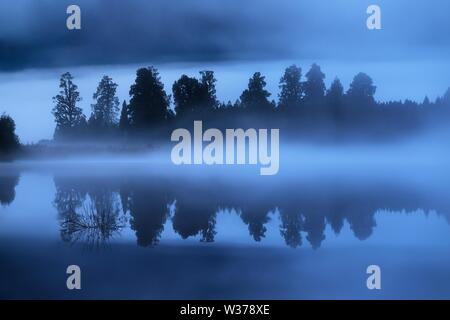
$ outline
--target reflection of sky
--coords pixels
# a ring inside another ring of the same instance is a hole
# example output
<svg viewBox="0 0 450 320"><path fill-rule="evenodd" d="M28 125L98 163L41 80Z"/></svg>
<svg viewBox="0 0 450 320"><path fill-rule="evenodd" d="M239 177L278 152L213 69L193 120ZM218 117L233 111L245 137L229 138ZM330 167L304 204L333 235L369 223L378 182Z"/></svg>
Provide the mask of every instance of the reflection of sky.
<svg viewBox="0 0 450 320"><path fill-rule="evenodd" d="M372 77L377 87L376 98L383 101L389 100L408 99L422 101L426 94L433 100L444 93L450 84L450 63L442 60L433 62L418 60L399 62L335 62L326 60L318 61L327 77L326 81L327 85L336 77L340 78L346 90L356 72L364 71ZM0 73L0 112L4 111L11 115L16 121L17 131L22 142L35 142L41 139L51 138L54 130L54 123L51 111L53 106L52 97L58 93L59 77L66 69L52 69L50 70L32 70L13 73ZM161 65L159 68L166 92L171 93L172 84L183 73L196 77L199 71L205 69L215 70L218 81L217 86L217 94L220 100L234 102L240 95L247 85L249 77L256 71L260 71L266 76L267 88L272 94L271 98L277 100L278 88L278 82L285 67L294 62L302 67L304 75L313 61L297 61L291 60L278 62L263 62L227 64L223 63L202 63L187 65ZM129 88L134 81L137 64L128 66L88 67L68 68L74 74L76 83L79 87L83 100L80 104L83 108L86 115L90 115L90 106L92 102L92 96L98 84L99 79L105 74L109 75L119 84L118 95L121 101L129 99Z"/></svg>

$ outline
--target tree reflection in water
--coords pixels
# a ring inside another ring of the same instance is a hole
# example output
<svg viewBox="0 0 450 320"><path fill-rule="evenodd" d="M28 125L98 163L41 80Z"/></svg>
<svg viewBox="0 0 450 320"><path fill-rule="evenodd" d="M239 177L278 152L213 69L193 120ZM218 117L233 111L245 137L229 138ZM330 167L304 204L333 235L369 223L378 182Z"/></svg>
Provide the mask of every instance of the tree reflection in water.
<svg viewBox="0 0 450 320"><path fill-rule="evenodd" d="M62 239L70 243L81 242L96 245L104 243L120 234L123 228L128 227L134 231L138 246L149 247L158 245L165 227L169 222L174 232L184 239L197 236L201 242L214 242L216 237L218 218L226 212L238 216L247 227L249 235L258 243L265 238L269 223L278 220L279 233L288 247L297 248L304 245L304 238L314 250L320 248L326 237L325 232L327 225L338 235L346 224L358 240L368 239L376 227L376 216L381 208L390 208L389 212L418 212L417 209L424 208L436 209L437 212L449 212L450 205L443 197L441 202L431 201L408 189L388 187L377 185L359 189L330 186L325 189L297 188L301 193L297 194L288 186L268 192L259 186L251 194L245 193L248 188L244 186L229 188L212 184L181 184L177 181L134 179L126 178L67 178L55 177L56 191L54 204L59 214Z"/></svg>
<svg viewBox="0 0 450 320"><path fill-rule="evenodd" d="M115 236L119 235L127 223L127 219L122 209L118 192L114 192L105 188L98 189L94 188L90 190L84 189L85 185L75 182L73 185L70 180L60 179L55 179L56 189L57 189L54 204L58 211L60 220L60 231L62 240L71 243L81 242L90 246L96 247L109 241Z"/></svg>

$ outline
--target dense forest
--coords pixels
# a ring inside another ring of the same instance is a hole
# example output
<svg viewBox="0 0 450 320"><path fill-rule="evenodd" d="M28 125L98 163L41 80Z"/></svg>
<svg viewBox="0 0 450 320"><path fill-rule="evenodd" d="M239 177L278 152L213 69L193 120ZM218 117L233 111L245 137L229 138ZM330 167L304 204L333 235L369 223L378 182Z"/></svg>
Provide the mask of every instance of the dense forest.
<svg viewBox="0 0 450 320"><path fill-rule="evenodd" d="M145 138L160 139L168 137L169 132L178 127L192 127L192 120L203 120L205 127L226 128L246 128L250 127L281 128L284 136L304 141L316 137L329 140L369 138L380 139L407 135L416 132L432 124L436 126L446 124L450 116L450 89L441 97L432 102L426 96L422 103L406 100L402 101L380 102L375 100L376 87L371 77L364 73L357 73L346 92L339 79L334 79L328 89L325 84L325 75L317 64L313 64L304 76L300 67L293 65L286 68L279 82L280 93L276 102L266 88L265 77L257 71L249 80L248 86L235 101L221 102L216 95L216 79L213 71L200 71L198 78L183 75L173 83L171 95L166 92L158 71L155 67L141 68L136 71L136 78L129 91L130 99L121 103L116 95L117 85L111 77L104 75L92 97L91 114L87 118L79 104L82 98L73 76L67 72L60 77L59 92L53 99L54 104L52 110L56 125L54 136L55 142L94 141L115 140L125 144ZM4 154L13 152L19 145L14 122L8 115L0 117L0 152Z"/></svg>

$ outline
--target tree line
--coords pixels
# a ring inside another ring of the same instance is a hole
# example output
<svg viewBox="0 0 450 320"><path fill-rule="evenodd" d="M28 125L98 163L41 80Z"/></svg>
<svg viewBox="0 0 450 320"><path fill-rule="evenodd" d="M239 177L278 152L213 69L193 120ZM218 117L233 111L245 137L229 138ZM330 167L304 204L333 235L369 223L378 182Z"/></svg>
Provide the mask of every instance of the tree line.
<svg viewBox="0 0 450 320"><path fill-rule="evenodd" d="M117 85L112 78L106 75L101 79L92 97L91 113L88 119L79 105L82 98L71 72L64 73L60 78L58 95L54 96L52 113L56 124L54 140L87 139L91 140L103 137L132 137L150 131L164 133L170 128L196 119L207 120L210 126L218 127L227 126L244 127L249 125L254 126L257 120L268 126L282 128L289 132L312 129L329 130L359 128L362 132L372 130L379 134L397 131L407 128L415 130L428 120L445 119L450 118L450 89L441 97L432 102L426 97L421 104L410 100L386 102L377 102L374 97L377 89L371 77L364 73L357 73L346 92L339 78L334 79L328 89L325 84L325 75L318 64L313 64L304 76L300 67L293 65L286 68L279 82L280 92L276 101L272 98L272 94L267 90L265 77L259 72L255 72L249 80L248 85L236 101L220 102L216 94L216 79L213 71L199 71L199 78L183 75L173 83L171 95L166 92L159 73L155 67L141 68L137 70L135 80L129 89L130 100L121 104L117 96ZM15 126L14 121L4 114L0 119L1 150L12 150L18 146L18 139L14 132Z"/></svg>
<svg viewBox="0 0 450 320"><path fill-rule="evenodd" d="M334 79L328 89L325 84L325 75L318 64L313 64L303 78L302 69L295 65L287 67L279 82L280 91L277 103L266 88L265 77L259 72L255 72L248 82L247 87L236 101L220 102L216 94L216 79L213 71L200 71L198 78L183 75L173 83L171 95L166 92L158 71L155 67L137 69L135 82L131 86L129 92L130 98L129 102L123 101L121 107L116 93L117 85L108 75L102 78L94 94L91 114L88 120L78 105L80 94L70 73L62 74L60 81L60 92L54 99L53 113L56 123L55 138L70 138L83 136L94 137L112 134L132 135L138 133L170 127L181 122L196 119L208 120L217 127L238 122L243 119L257 119L281 126L296 128L301 124L305 127L342 127L346 128L361 126L367 129L370 125L383 123L382 127L387 128L391 126L396 130L400 127L410 126L414 128L427 117L424 113L440 111L442 105L450 106L450 90L441 98L432 103L426 97L422 104L411 101L378 103L374 97L377 89L370 76L364 73L357 73L346 92L339 78Z"/></svg>

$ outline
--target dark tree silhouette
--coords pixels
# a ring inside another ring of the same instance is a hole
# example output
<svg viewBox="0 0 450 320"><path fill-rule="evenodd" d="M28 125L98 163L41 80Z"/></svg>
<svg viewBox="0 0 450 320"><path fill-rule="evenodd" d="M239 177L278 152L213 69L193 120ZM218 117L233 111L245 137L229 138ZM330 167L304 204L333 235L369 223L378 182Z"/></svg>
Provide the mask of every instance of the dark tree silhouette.
<svg viewBox="0 0 450 320"><path fill-rule="evenodd" d="M130 123L129 120L129 108L124 99L122 106L121 113L120 112L119 129L123 132L127 132L129 128Z"/></svg>
<svg viewBox="0 0 450 320"><path fill-rule="evenodd" d="M95 103L91 105L92 109L92 113L90 117L89 122L90 126L96 131L102 131L106 129L109 129L117 125L119 108L119 100L117 96L116 97L117 84L113 82L109 76L104 76L101 80L98 86L96 91L93 96Z"/></svg>
<svg viewBox="0 0 450 320"><path fill-rule="evenodd" d="M301 215L297 213L286 213L282 211L280 213L281 223L280 228L280 232L286 243L289 247L296 248L302 245L301 229L303 223L303 219Z"/></svg>
<svg viewBox="0 0 450 320"><path fill-rule="evenodd" d="M324 84L325 74L321 70L320 66L314 63L306 75L305 75L307 80L303 83L304 89L304 99L306 104L312 105L316 105L322 103L324 98L325 90L325 82Z"/></svg>
<svg viewBox="0 0 450 320"><path fill-rule="evenodd" d="M214 242L215 240L215 235L217 234L216 229L216 213L213 215L211 215L208 221L207 227L202 230L201 232L202 236L200 241L203 242Z"/></svg>
<svg viewBox="0 0 450 320"><path fill-rule="evenodd" d="M16 193L15 194L15 189L19 182L19 174L5 174L7 175L2 175L0 179L0 203L2 206L6 206L11 204L14 201Z"/></svg>
<svg viewBox="0 0 450 320"><path fill-rule="evenodd" d="M339 79L335 78L330 87L327 91L326 96L326 104L330 107L331 111L331 115L332 119L336 122L341 120L343 110L344 102L344 90L342 85Z"/></svg>
<svg viewBox="0 0 450 320"><path fill-rule="evenodd" d="M314 63L305 76L306 80L302 82L302 70L295 65L288 66L279 82L280 93L277 109L275 102L269 100L271 93L267 91L265 78L258 71L249 79L248 88L243 91L239 99L234 103L219 102L216 95L216 79L213 71L201 71L198 78L183 75L173 85L174 109L170 107L171 96L166 94L158 72L154 67L142 68L137 70L135 83L130 88L131 99L128 105L123 103L117 130L118 103L115 93L117 85L107 76L102 79L94 97L96 103L92 105L93 111L90 120L92 127L112 126L116 130L126 134L126 138L136 138L135 133L150 130L157 138L160 131L164 136L168 130L192 121L194 117L206 121L208 127L222 128L247 126L250 120L266 125L275 125L283 129L287 136L305 137L338 140L357 136L380 139L395 135L409 133L426 128L429 123L448 121L450 117L450 89L442 96L433 101L426 97L421 104L410 100L400 101L378 102L374 98L376 87L368 75L360 73L355 76L346 93L340 81L336 78L327 91L324 83L325 75L321 70L320 66ZM60 81L61 92L54 99L56 105L53 109L56 123L55 138L81 136L86 129L85 118L77 104L81 99L70 73L64 73ZM96 137L95 130L90 130L91 137Z"/></svg>
<svg viewBox="0 0 450 320"><path fill-rule="evenodd" d="M204 92L204 98L207 111L208 110L212 110L217 108L219 104L216 94L216 84L217 80L214 75L214 71L205 70L200 72L201 76L201 82Z"/></svg>
<svg viewBox="0 0 450 320"><path fill-rule="evenodd" d="M303 96L303 90L301 82L301 68L297 67L296 65L292 65L286 69L284 74L280 80L279 89L280 87L279 102L279 106L280 110L293 110L299 107L301 103Z"/></svg>
<svg viewBox="0 0 450 320"><path fill-rule="evenodd" d="M203 114L208 111L216 109L218 104L216 96L216 91L215 86L216 80L212 71L201 71L201 81L183 74L180 79L175 82L172 87L175 106L175 111L178 117L188 114Z"/></svg>
<svg viewBox="0 0 450 320"><path fill-rule="evenodd" d="M304 229L307 233L306 239L310 242L311 245L314 250L318 249L321 245L322 242L325 238L324 229L325 231L326 223L324 216L317 212L312 213L308 213L304 215Z"/></svg>
<svg viewBox="0 0 450 320"><path fill-rule="evenodd" d="M250 209L246 209L245 211L241 211L240 216L244 223L248 225L248 229L250 234L254 239L254 240L258 242L262 240L265 236L267 229L264 225L270 221L269 212L261 208L252 208Z"/></svg>
<svg viewBox="0 0 450 320"><path fill-rule="evenodd" d="M55 197L53 204L57 210L59 215L60 219L64 219L68 216L75 214L77 210L81 207L85 200L87 192L85 187L82 183L74 182L69 178L55 177L54 181L56 190Z"/></svg>
<svg viewBox="0 0 450 320"><path fill-rule="evenodd" d="M81 108L76 105L82 100L78 91L78 87L73 82L73 76L68 72L62 75L60 79L60 93L53 98L55 105L52 111L55 118L56 126L54 138L73 138L80 134L86 124L86 120Z"/></svg>
<svg viewBox="0 0 450 320"><path fill-rule="evenodd" d="M363 73L358 73L354 78L348 89L347 94L351 104L355 105L356 104L360 104L364 106L371 105L375 104L374 95L376 91L376 86L373 85L373 81L367 74Z"/></svg>
<svg viewBox="0 0 450 320"><path fill-rule="evenodd" d="M182 75L181 78L174 83L172 88L174 101L175 105L175 111L178 116L182 116L191 113L193 113L201 108L202 89L202 85L196 78L190 77L186 75Z"/></svg>
<svg viewBox="0 0 450 320"><path fill-rule="evenodd" d="M161 234L164 229L164 225L170 213L166 194L154 186L148 187L141 185L137 186L125 185L121 188L122 208L128 208L131 216L130 221L131 229L135 231L138 245L143 247L154 246L158 244Z"/></svg>
<svg viewBox="0 0 450 320"><path fill-rule="evenodd" d="M121 214L120 198L118 192L113 191L108 187L99 186L91 181L87 182L84 179L55 177L56 194L55 195L54 205L58 212L60 224L60 233L63 241L72 243L81 242L91 247L100 245L108 241L115 235L119 234L126 222L126 218Z"/></svg>
<svg viewBox="0 0 450 320"><path fill-rule="evenodd" d="M129 108L130 124L133 129L148 129L155 125L160 124L169 117L169 104L170 100L165 91L158 72L156 68L152 67L142 68L137 70L135 82L131 87L129 92L131 99L130 98Z"/></svg>
<svg viewBox="0 0 450 320"><path fill-rule="evenodd" d="M261 73L257 72L249 79L248 88L244 90L240 97L241 102L241 106L245 108L250 111L256 111L263 112L272 110L274 106L268 99L271 95L265 88L266 86L265 77L261 75Z"/></svg>
<svg viewBox="0 0 450 320"><path fill-rule="evenodd" d="M192 203L192 201L177 201L174 215L172 219L174 231L178 233L183 239L201 234L201 242L213 242L216 233L215 229L216 221L216 211L214 208L207 205L196 203Z"/></svg>
<svg viewBox="0 0 450 320"><path fill-rule="evenodd" d="M365 212L361 210L357 212L355 211L351 211L348 213L346 218L350 225L350 227L353 231L355 236L360 240L365 240L369 238L373 231L376 226L375 216L374 218L375 213L374 209L370 209Z"/></svg>
<svg viewBox="0 0 450 320"><path fill-rule="evenodd" d="M0 154L8 154L17 150L19 146L19 140L15 132L15 128L16 128L14 120L9 116L4 114L0 116Z"/></svg>

